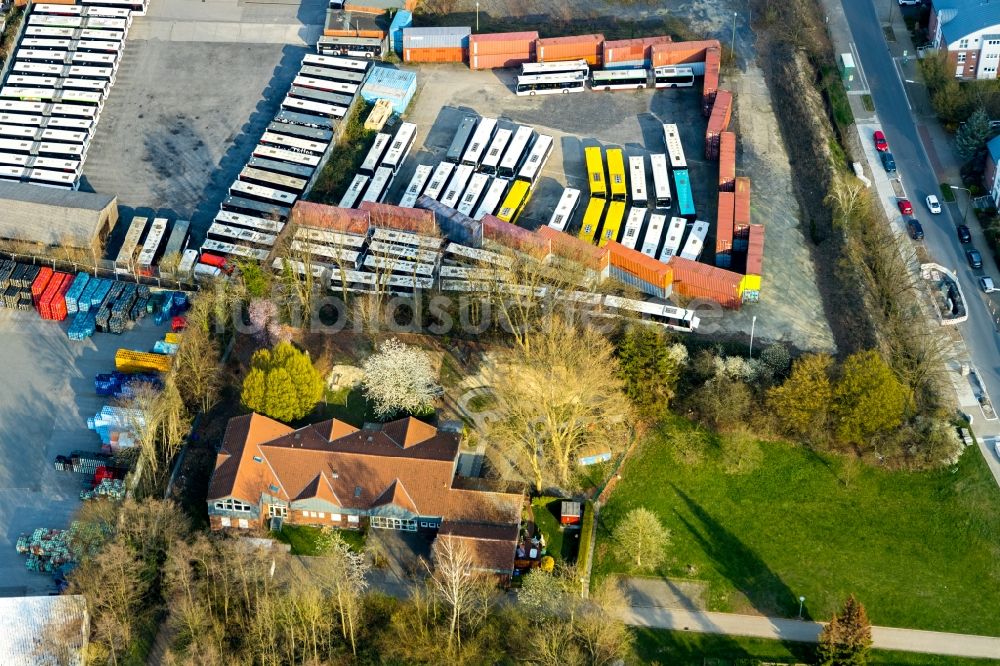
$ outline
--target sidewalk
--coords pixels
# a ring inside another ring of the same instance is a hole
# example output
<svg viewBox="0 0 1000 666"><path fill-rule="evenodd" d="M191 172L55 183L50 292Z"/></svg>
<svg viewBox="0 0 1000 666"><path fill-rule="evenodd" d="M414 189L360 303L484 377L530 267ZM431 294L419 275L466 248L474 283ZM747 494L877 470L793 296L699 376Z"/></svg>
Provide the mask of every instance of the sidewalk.
<svg viewBox="0 0 1000 666"><path fill-rule="evenodd" d="M620 611L620 618L629 625L702 633L745 636L784 641L816 642L823 627L822 623L755 616L646 607L626 607ZM873 646L878 649L978 658L1000 659L1000 638L872 626Z"/></svg>

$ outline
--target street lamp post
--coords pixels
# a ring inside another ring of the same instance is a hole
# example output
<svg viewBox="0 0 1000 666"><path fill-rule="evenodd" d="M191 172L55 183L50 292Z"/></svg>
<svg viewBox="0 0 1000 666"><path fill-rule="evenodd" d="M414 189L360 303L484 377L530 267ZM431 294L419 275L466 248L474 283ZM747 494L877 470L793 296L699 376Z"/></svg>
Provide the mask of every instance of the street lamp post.
<svg viewBox="0 0 1000 666"><path fill-rule="evenodd" d="M798 619L801 620L803 619L803 607L805 599L804 595L799 597L800 605L799 614Z"/></svg>
<svg viewBox="0 0 1000 666"><path fill-rule="evenodd" d="M755 324L757 317L755 314L752 318L752 322L750 339L749 348L749 357L752 358L752 348L755 328Z"/></svg>
<svg viewBox="0 0 1000 666"><path fill-rule="evenodd" d="M959 186L949 185L950 190L960 190L964 191L968 194L968 198L964 210L962 220L965 225L967 222L967 217L968 209L972 199L972 193L969 189Z"/></svg>
<svg viewBox="0 0 1000 666"><path fill-rule="evenodd" d="M477 34L479 31L479 20L480 2L477 0L476 5L476 28Z"/></svg>
<svg viewBox="0 0 1000 666"><path fill-rule="evenodd" d="M735 44L736 22L738 13L734 11L733 20L733 25L731 47L731 56L734 62L736 57L735 50Z"/></svg>

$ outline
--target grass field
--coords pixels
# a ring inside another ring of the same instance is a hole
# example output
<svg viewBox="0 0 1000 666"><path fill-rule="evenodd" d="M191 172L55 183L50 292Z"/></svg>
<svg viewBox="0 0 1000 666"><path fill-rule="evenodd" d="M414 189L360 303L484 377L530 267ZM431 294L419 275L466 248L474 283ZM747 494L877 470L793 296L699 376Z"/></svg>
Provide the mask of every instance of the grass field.
<svg viewBox="0 0 1000 666"><path fill-rule="evenodd" d="M304 555L308 556L320 554L316 539L320 535L321 529L317 527L285 524L280 532L272 533L275 538L291 546L291 554L296 555ZM353 551L360 552L364 549L365 535L363 531L346 529L338 531L341 537Z"/></svg>
<svg viewBox="0 0 1000 666"><path fill-rule="evenodd" d="M544 535L548 554L569 564L575 563L579 544L580 529L560 529L557 515L560 509L561 499L549 497L540 497L532 500L532 508L534 517L540 531Z"/></svg>
<svg viewBox="0 0 1000 666"><path fill-rule="evenodd" d="M640 504L653 509L673 533L666 563L658 574L708 581L710 610L753 613L791 617L798 613L798 596L805 596L807 616L826 620L851 592L866 605L874 624L1000 636L1000 492L976 449L969 449L954 468L922 473L896 472L861 466L846 470L842 459L817 455L801 447L778 443L761 443L762 457L754 470L740 475L726 474L714 438L707 438L707 452L699 464L679 463L672 453L673 441L692 440L692 426L679 418L654 433L623 469L622 479L600 516L595 576L624 572L626 564L612 559L608 535L621 515Z"/></svg>
<svg viewBox="0 0 1000 666"><path fill-rule="evenodd" d="M636 651L643 663L657 662L664 665L677 666L749 666L757 660L770 663L814 663L814 646L810 644L739 637L734 637L648 629L635 629ZM997 662L992 660L963 658L877 650L872 652L869 662L872 666L994 666Z"/></svg>

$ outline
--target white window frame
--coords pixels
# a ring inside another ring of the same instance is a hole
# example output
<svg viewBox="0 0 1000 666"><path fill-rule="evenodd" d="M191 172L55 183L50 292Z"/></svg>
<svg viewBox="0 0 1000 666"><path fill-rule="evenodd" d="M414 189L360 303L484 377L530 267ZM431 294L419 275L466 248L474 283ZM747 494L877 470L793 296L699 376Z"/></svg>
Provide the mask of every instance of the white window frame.
<svg viewBox="0 0 1000 666"><path fill-rule="evenodd" d="M348 523L357 524L360 522L360 516L352 514L350 514L346 517L348 518Z"/></svg>
<svg viewBox="0 0 1000 666"><path fill-rule="evenodd" d="M249 529L249 523L247 519L245 518L239 518L238 520L238 524L239 528L244 529Z"/></svg>
<svg viewBox="0 0 1000 666"><path fill-rule="evenodd" d="M222 527L230 527L232 526L232 522L231 518L225 516L220 518L220 523Z"/></svg>
<svg viewBox="0 0 1000 666"><path fill-rule="evenodd" d="M963 39L959 40L958 48L961 49L967 49L969 45L969 40L967 39Z"/></svg>
<svg viewBox="0 0 1000 666"><path fill-rule="evenodd" d="M342 515L338 513L332 513L331 516L331 520L335 521L339 521L338 522L342 520Z"/></svg>
<svg viewBox="0 0 1000 666"><path fill-rule="evenodd" d="M959 53L957 56L957 63L960 64L964 64L966 61L966 54L964 53Z"/></svg>
<svg viewBox="0 0 1000 666"><path fill-rule="evenodd" d="M278 517L287 518L288 512L288 508L285 506L280 506L271 504L273 505L269 505L269 517Z"/></svg>
<svg viewBox="0 0 1000 666"><path fill-rule="evenodd" d="M318 518L323 519L325 519L325 512L319 512L318 514Z"/></svg>
<svg viewBox="0 0 1000 666"><path fill-rule="evenodd" d="M249 513L252 509L251 505L238 500L230 499L216 501L214 504L216 510Z"/></svg>

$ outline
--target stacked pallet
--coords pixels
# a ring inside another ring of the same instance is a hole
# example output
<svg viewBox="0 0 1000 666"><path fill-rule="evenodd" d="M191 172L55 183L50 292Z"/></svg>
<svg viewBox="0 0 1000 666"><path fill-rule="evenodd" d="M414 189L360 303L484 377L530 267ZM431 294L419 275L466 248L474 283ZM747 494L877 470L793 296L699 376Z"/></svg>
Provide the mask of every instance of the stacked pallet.
<svg viewBox="0 0 1000 666"><path fill-rule="evenodd" d="M50 573L55 572L60 566L74 561L70 546L73 534L72 530L65 530L38 528L30 534L23 534L18 537L15 546L17 553L27 555L26 568L31 571Z"/></svg>
<svg viewBox="0 0 1000 666"><path fill-rule="evenodd" d="M116 369L121 372L168 372L171 366L171 357L166 355L123 349L118 349L115 358Z"/></svg>

